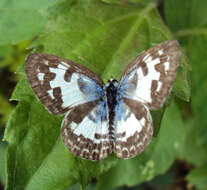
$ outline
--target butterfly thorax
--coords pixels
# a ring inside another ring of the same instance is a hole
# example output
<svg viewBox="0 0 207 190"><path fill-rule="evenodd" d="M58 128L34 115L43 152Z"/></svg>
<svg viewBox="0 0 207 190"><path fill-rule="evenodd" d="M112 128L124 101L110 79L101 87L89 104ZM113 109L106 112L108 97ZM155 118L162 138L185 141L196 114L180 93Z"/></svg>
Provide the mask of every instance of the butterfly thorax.
<svg viewBox="0 0 207 190"><path fill-rule="evenodd" d="M108 108L109 112L109 129L111 137L114 138L114 131L113 124L115 113L115 107L117 104L117 94L118 90L117 92L118 82L114 79L110 79L105 86L105 90L107 101Z"/></svg>

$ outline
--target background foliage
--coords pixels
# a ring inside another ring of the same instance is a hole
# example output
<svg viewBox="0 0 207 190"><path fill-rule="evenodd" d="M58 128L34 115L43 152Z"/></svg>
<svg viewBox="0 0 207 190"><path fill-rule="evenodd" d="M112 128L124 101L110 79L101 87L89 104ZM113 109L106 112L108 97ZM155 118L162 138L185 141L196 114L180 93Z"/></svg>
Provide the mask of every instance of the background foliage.
<svg viewBox="0 0 207 190"><path fill-rule="evenodd" d="M207 121L205 117L207 110L205 103L207 95L207 79L206 75L207 65L207 9L207 2L203 0L167 0L163 1L149 0L46 0L10 0L0 0L0 126L0 155L0 182L7 190L38 189L50 190L79 189L79 185L84 189L168 189L207 189ZM141 51L165 40L175 38L180 42L183 53L182 59L173 89L172 97L161 111L152 113L156 129L156 134L152 142L141 155L129 160L121 160L112 155L103 161L97 162L86 161L73 156L64 146L60 138L60 126L62 118L50 115L36 99L25 78L24 67L24 59L29 52L40 52L54 54L77 62L87 66L102 77L104 81L112 76L118 79L128 63ZM191 85L189 78L189 70L191 70ZM159 125L163 115L161 127ZM12 102L7 101L11 97ZM190 99L190 88L192 92Z"/></svg>

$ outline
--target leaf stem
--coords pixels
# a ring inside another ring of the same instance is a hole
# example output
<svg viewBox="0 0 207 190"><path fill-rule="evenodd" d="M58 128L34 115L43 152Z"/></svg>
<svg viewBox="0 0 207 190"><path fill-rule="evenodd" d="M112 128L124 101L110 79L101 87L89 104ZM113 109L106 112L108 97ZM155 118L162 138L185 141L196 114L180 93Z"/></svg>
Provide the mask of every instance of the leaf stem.
<svg viewBox="0 0 207 190"><path fill-rule="evenodd" d="M194 29L187 29L181 30L175 33L175 36L178 37L182 37L192 35L207 35L207 29L205 28L196 28Z"/></svg>

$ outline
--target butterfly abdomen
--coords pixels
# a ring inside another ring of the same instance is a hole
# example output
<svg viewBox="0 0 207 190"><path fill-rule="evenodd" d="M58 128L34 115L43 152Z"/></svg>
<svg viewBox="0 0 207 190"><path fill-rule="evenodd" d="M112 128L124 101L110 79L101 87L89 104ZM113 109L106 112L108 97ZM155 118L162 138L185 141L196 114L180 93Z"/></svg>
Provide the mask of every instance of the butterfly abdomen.
<svg viewBox="0 0 207 190"><path fill-rule="evenodd" d="M114 132L115 134L114 127L114 122L115 112L115 108L117 104L117 91L118 87L117 89L118 84L116 80L113 80L109 81L106 85L105 91L106 91L107 102L109 113L109 132L110 140L114 140Z"/></svg>

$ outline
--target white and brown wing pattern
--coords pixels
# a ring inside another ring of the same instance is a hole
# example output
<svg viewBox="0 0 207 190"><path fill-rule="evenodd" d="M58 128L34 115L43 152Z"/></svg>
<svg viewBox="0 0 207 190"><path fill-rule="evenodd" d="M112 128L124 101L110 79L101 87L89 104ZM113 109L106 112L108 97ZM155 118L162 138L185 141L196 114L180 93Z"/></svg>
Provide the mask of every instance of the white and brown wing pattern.
<svg viewBox="0 0 207 190"><path fill-rule="evenodd" d="M113 79L109 80L105 86L103 82L97 75L85 67L71 61L53 55L41 54L32 54L28 56L25 67L27 78L31 87L39 99L51 113L58 115L67 113L62 123L61 133L62 139L65 145L71 152L80 157L91 160L100 160L106 157L114 151L119 158L127 159L136 156L148 145L151 140L153 132L153 126L149 109L159 109L168 95L174 81L180 58L180 51L177 41L171 40L162 43L148 50L143 52L129 65L121 78L120 83Z"/></svg>
<svg viewBox="0 0 207 190"><path fill-rule="evenodd" d="M43 54L30 54L27 58L25 67L27 78L29 82L31 87L39 99L52 114L58 115L63 114L69 110L77 105L96 100L103 96L103 92L102 88L103 84L102 80L94 73L85 67L71 61L53 55Z"/></svg>
<svg viewBox="0 0 207 190"><path fill-rule="evenodd" d="M127 68L121 79L120 84L120 90L124 97L131 99L137 100L145 104L151 109L159 109L162 105L164 101L169 93L175 78L177 69L178 68L181 55L178 42L175 40L170 40L159 44L155 46L147 51L143 51Z"/></svg>
<svg viewBox="0 0 207 190"><path fill-rule="evenodd" d="M145 105L138 101L125 98L123 98L117 105L115 109L115 113L114 124L115 128L114 147L114 151L118 157L125 159L131 158L141 153L151 140L153 133L153 129L151 116L149 110Z"/></svg>
<svg viewBox="0 0 207 190"><path fill-rule="evenodd" d="M114 125L115 129L115 139L114 152L120 157L125 159L133 157L139 154L150 142L153 134L153 125L149 109L159 109L162 105L172 87L173 82L175 78L180 59L180 50L177 41L172 40L164 42L148 50L141 53L127 68L120 81L118 90L119 98L115 111Z"/></svg>
<svg viewBox="0 0 207 190"><path fill-rule="evenodd" d="M112 152L112 142L109 134L108 119L108 113L105 95L103 88L103 82L98 76L88 69L71 61L63 59L53 55L41 54L30 54L26 61L26 74L31 87L39 99L50 112L57 115L67 113L62 123L61 133L62 139L66 147L77 156L87 159L94 160L99 160L105 157Z"/></svg>
<svg viewBox="0 0 207 190"><path fill-rule="evenodd" d="M106 103L104 100L99 102L89 102L78 106L71 110L66 116L62 124L61 133L63 141L67 148L77 156L87 159L97 161L95 160L100 160L108 156L112 152L113 148L113 141L110 134L108 123L108 112L106 108Z"/></svg>

